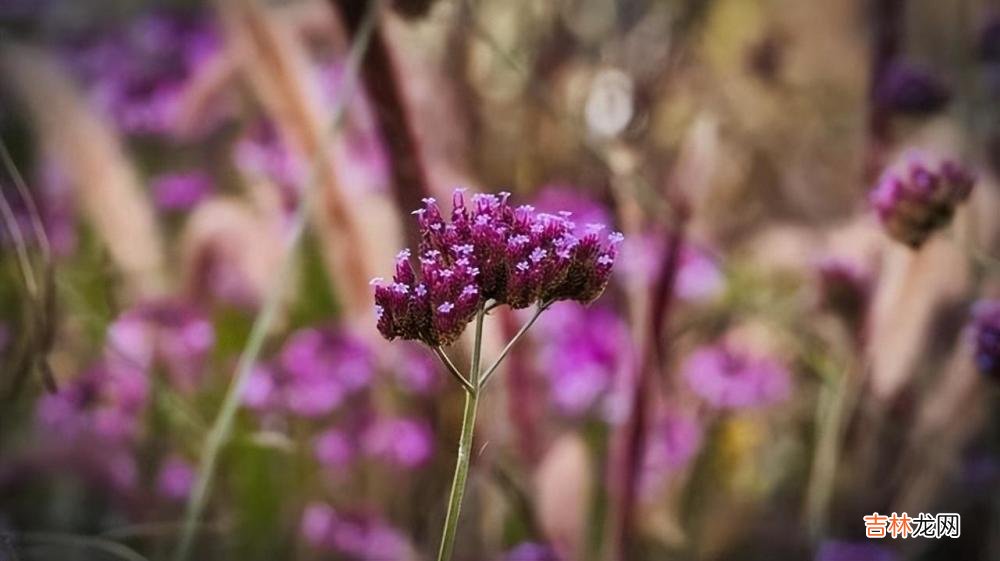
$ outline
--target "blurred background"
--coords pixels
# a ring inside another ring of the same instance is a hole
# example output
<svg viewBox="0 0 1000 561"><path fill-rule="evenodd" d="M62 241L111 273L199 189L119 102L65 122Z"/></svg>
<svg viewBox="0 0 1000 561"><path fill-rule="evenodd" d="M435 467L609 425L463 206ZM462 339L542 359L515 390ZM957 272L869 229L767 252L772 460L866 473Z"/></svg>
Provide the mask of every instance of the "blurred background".
<svg viewBox="0 0 1000 561"><path fill-rule="evenodd" d="M1000 4L981 0L395 0L234 0L230 1L0 0L0 195L0 560L171 559L183 531L186 504L203 501L190 559L433 560L445 512L461 418L462 392L425 346L378 336L369 278L392 275L395 252L419 241L411 211L435 196L448 212L453 188L512 193L512 202L610 225L627 237L606 294L591 305L556 304L517 345L483 398L455 559L472 561L785 560L1000 560L1000 303ZM960 513L961 538L866 539L863 515ZM503 307L487 318L486 357L493 357L529 316ZM971 196L939 195L958 167L976 178ZM215 457L205 456L227 410L235 414ZM461 340L448 353L466 365L470 342ZM933 185L930 196L905 195L902 185ZM207 468L215 475L192 497Z"/></svg>

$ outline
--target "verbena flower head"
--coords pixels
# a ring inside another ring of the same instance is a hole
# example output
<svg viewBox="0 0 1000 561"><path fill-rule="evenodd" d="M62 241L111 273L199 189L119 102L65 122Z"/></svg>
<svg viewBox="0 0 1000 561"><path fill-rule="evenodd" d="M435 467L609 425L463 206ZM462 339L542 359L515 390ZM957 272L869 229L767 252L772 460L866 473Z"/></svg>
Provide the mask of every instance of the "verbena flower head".
<svg viewBox="0 0 1000 561"><path fill-rule="evenodd" d="M982 300L975 304L972 310L972 319L970 327L970 333L974 347L974 358L978 371L1000 382L1000 300Z"/></svg>
<svg viewBox="0 0 1000 561"><path fill-rule="evenodd" d="M725 344L700 347L687 360L682 370L683 376L693 391L713 406L723 409L733 409L769 405L785 400L790 394L790 374L784 366L769 357L753 355Z"/></svg>
<svg viewBox="0 0 1000 561"><path fill-rule="evenodd" d="M949 224L956 206L968 199L975 182L974 175L954 162L946 161L935 167L922 162L918 157L912 156L908 165L900 171L890 171L884 175L870 197L870 201L884 227L891 237L913 248L921 246L933 232Z"/></svg>
<svg viewBox="0 0 1000 561"><path fill-rule="evenodd" d="M395 273L392 282L374 279L378 328L383 337L421 340L431 346L448 345L456 340L484 302L490 300L519 309L541 301L572 300L588 303L600 296L607 284L622 238L620 233L605 234L603 224L588 225L581 235L574 233L577 227L567 214L538 213L532 206L511 207L508 193L474 195L467 206L463 190L457 190L453 197L453 211L447 220L434 199L426 199L424 208L414 212L420 225L421 241L416 255L405 249L397 256Z"/></svg>

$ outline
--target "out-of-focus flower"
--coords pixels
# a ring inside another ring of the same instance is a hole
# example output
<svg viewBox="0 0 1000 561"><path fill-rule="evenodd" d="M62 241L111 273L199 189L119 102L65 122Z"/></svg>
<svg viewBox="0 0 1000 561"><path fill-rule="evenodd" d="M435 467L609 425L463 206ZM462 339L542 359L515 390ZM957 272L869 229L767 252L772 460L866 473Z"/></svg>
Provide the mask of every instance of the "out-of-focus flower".
<svg viewBox="0 0 1000 561"><path fill-rule="evenodd" d="M891 237L913 248L921 246L933 232L949 224L957 205L968 199L975 182L972 173L953 162L947 160L934 169L922 162L917 155L912 155L908 165L902 172L889 171L883 176L870 196L870 201L884 227Z"/></svg>
<svg viewBox="0 0 1000 561"><path fill-rule="evenodd" d="M101 444L119 445L128 443L139 433L139 417L146 404L148 389L148 380L143 372L121 364L98 363L61 388L58 393L44 395L37 403L36 416L39 426L48 437L55 437L64 442L75 442L94 441Z"/></svg>
<svg viewBox="0 0 1000 561"><path fill-rule="evenodd" d="M66 50L69 62L89 86L96 101L113 119L124 132L131 134L170 134L178 122L182 94L198 66L221 47L215 26L200 14L150 13L133 21L126 27L102 33L99 38L88 43L73 45Z"/></svg>
<svg viewBox="0 0 1000 561"><path fill-rule="evenodd" d="M341 468L349 464L354 458L356 454L356 447L352 441L344 432L337 429L332 428L323 432L314 440L313 447L314 456L319 463L328 468Z"/></svg>
<svg viewBox="0 0 1000 561"><path fill-rule="evenodd" d="M685 243L681 249L680 259L674 288L676 297L687 302L696 302L710 299L720 293L724 287L725 279L719 265L708 252L693 243ZM619 280L626 277L637 276L647 282L653 282L661 267L665 249L665 236L649 234L630 238L623 244L620 270L617 276Z"/></svg>
<svg viewBox="0 0 1000 561"><path fill-rule="evenodd" d="M702 439L702 428L692 417L679 413L673 412L663 416L651 428L644 455L642 486L651 491L668 475L682 468L694 457L701 445Z"/></svg>
<svg viewBox="0 0 1000 561"><path fill-rule="evenodd" d="M344 398L368 386L374 374L374 358L371 351L363 341L331 328L306 328L297 332L290 337L280 353L279 362L281 370L279 385L283 394L284 404L291 412L304 417L315 417L328 414L340 405Z"/></svg>
<svg viewBox="0 0 1000 561"><path fill-rule="evenodd" d="M944 108L950 99L951 93L947 85L937 76L925 67L909 62L895 61L886 68L875 89L875 102L888 110L904 115L925 115L934 113Z"/></svg>
<svg viewBox="0 0 1000 561"><path fill-rule="evenodd" d="M187 498L193 486L196 474L191 464L178 456L170 456L164 462L159 472L156 485L157 491L164 498L175 501L181 501Z"/></svg>
<svg viewBox="0 0 1000 561"><path fill-rule="evenodd" d="M378 330L386 338L418 339L432 346L447 345L455 341L475 314L481 302L491 299L515 308L524 308L534 303L568 299L589 303L602 293L608 281L622 235L615 232L607 236L607 243L602 243L602 225L591 225L583 236L574 235L576 225L563 215L539 214L531 206L509 207L507 200L510 194L472 196L472 209L466 208L463 191L455 191L451 221L447 223L434 199L427 199L425 208L417 211L421 232L419 280L410 262L410 252L406 249L397 256L395 276L392 283L374 279Z"/></svg>
<svg viewBox="0 0 1000 561"><path fill-rule="evenodd" d="M821 307L840 316L853 328L859 328L869 303L872 280L870 274L857 263L842 258L828 257L817 261L816 268L819 286L819 303Z"/></svg>
<svg viewBox="0 0 1000 561"><path fill-rule="evenodd" d="M978 371L1000 382L1000 300L982 300L973 305L970 330L974 348L974 358Z"/></svg>
<svg viewBox="0 0 1000 561"><path fill-rule="evenodd" d="M554 305L539 321L536 329L538 345L538 368L548 379L551 398L556 408L565 415L577 416L592 412L602 398L606 397L616 381L630 365L628 332L623 320L610 309L599 307L585 308L567 303Z"/></svg>
<svg viewBox="0 0 1000 561"><path fill-rule="evenodd" d="M244 403L249 407L260 412L285 413L307 418L316 418L332 413L349 397L368 387L374 375L375 359L369 347L361 340L333 327L313 328L300 329L291 335L281 350L274 365L260 365L251 374L243 396Z"/></svg>
<svg viewBox="0 0 1000 561"><path fill-rule="evenodd" d="M859 542L828 540L821 544L816 554L815 561L894 561L899 558L894 551L884 546L867 542Z"/></svg>
<svg viewBox="0 0 1000 561"><path fill-rule="evenodd" d="M774 359L763 356L756 356L723 343L699 348L693 352L682 367L682 375L694 392L713 406L723 409L733 409L769 405L785 400L790 396L791 378L788 370Z"/></svg>
<svg viewBox="0 0 1000 561"><path fill-rule="evenodd" d="M204 173L195 171L189 172L167 174L155 178L151 184L154 200L158 208L164 211L173 212L190 210L212 192L212 179Z"/></svg>
<svg viewBox="0 0 1000 561"><path fill-rule="evenodd" d="M399 346L397 357L393 366L393 371L398 382L407 391L417 395L430 395L436 392L441 386L442 379L439 369L439 364L433 355L423 346L408 343Z"/></svg>
<svg viewBox="0 0 1000 561"><path fill-rule="evenodd" d="M422 466L432 457L434 445L432 430L426 422L417 419L403 418L386 418L378 420L364 432L363 445L367 454L404 469L412 469Z"/></svg>
<svg viewBox="0 0 1000 561"><path fill-rule="evenodd" d="M498 561L559 561L560 559L555 550L548 546L543 544L532 542L524 542L512 548L498 558Z"/></svg>
<svg viewBox="0 0 1000 561"><path fill-rule="evenodd" d="M294 155L280 137L274 124L268 121L262 121L252 125L234 146L234 160L237 167L244 173L252 177L263 177L275 183L289 199L296 195L306 176L306 169L301 160Z"/></svg>
<svg viewBox="0 0 1000 561"><path fill-rule="evenodd" d="M108 362L119 362L136 367L148 372L155 366L163 367L173 384L182 391L194 391L204 371L205 362L215 342L214 328L208 318L195 308L178 301L162 300L142 304L122 314L108 328L106 344Z"/></svg>
<svg viewBox="0 0 1000 561"><path fill-rule="evenodd" d="M303 514L300 530L305 540L313 547L334 552L352 559L364 560L385 559L404 559L412 549L403 534L383 521L371 515L346 515L338 512L329 505L317 502L308 504Z"/></svg>

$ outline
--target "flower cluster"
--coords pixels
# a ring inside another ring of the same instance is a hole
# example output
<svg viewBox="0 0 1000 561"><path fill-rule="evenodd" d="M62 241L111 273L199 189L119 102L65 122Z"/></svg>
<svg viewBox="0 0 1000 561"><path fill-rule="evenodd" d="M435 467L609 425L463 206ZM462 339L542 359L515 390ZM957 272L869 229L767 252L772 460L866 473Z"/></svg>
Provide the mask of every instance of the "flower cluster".
<svg viewBox="0 0 1000 561"><path fill-rule="evenodd" d="M699 348L688 359L683 368L683 376L693 391L712 405L721 409L733 409L767 405L786 400L790 393L790 375L785 367L768 357L754 356L724 344Z"/></svg>
<svg viewBox="0 0 1000 561"><path fill-rule="evenodd" d="M243 399L250 408L261 411L280 411L306 418L316 418L332 413L347 398L368 387L374 374L375 360L370 348L361 341L332 328L305 328L292 335L282 349L274 367L261 367L251 375Z"/></svg>
<svg viewBox="0 0 1000 561"><path fill-rule="evenodd" d="M327 504L318 502L308 504L303 514L300 530L306 541L313 547L332 552L345 559L408 559L412 552L412 547L402 533L382 520L370 514L347 514L339 512Z"/></svg>
<svg viewBox="0 0 1000 561"><path fill-rule="evenodd" d="M484 302L490 300L519 309L535 303L569 299L589 303L598 297L606 287L622 236L618 233L601 236L602 225L589 225L582 235L574 234L576 227L567 214L536 213L532 206L511 207L508 202L509 193L497 195L477 194L472 197L470 206L466 206L463 190L454 193L451 220L446 220L434 199L425 199L425 208L416 211L421 233L417 270L411 265L411 253L406 249L398 255L393 283L374 279L378 328L383 337L421 340L431 346L448 345L456 340Z"/></svg>
<svg viewBox="0 0 1000 561"><path fill-rule="evenodd" d="M112 363L119 363L148 372L155 368L162 368L176 389L189 392L195 390L205 371L204 365L215 342L214 328L208 318L198 309L178 301L170 300L157 300L141 304L123 313L109 326L106 341L107 360Z"/></svg>
<svg viewBox="0 0 1000 561"><path fill-rule="evenodd" d="M934 231L947 225L951 220L956 206L968 199L975 182L971 173L954 162L945 161L935 171L914 158L903 173L886 173L870 196L870 201L887 231L891 237L913 248L921 246Z"/></svg>
<svg viewBox="0 0 1000 561"><path fill-rule="evenodd" d="M984 300L977 303L972 309L971 335L974 347L974 357L977 368L982 373L1000 381L1000 300Z"/></svg>
<svg viewBox="0 0 1000 561"><path fill-rule="evenodd" d="M137 135L173 133L178 120L183 94L190 80L202 63L220 49L220 42L215 25L200 14L186 14L170 12L155 12L140 18L126 27L102 33L95 39L68 46L67 55L73 67L88 84L96 101L124 132Z"/></svg>
<svg viewBox="0 0 1000 561"><path fill-rule="evenodd" d="M601 409L600 413L609 414L615 395L615 386L621 384L631 367L628 330L621 318L608 308L598 306L588 309L568 304L555 305L543 317L537 325L538 357L539 370L548 377L550 394L553 404L560 413L572 417L578 417Z"/></svg>

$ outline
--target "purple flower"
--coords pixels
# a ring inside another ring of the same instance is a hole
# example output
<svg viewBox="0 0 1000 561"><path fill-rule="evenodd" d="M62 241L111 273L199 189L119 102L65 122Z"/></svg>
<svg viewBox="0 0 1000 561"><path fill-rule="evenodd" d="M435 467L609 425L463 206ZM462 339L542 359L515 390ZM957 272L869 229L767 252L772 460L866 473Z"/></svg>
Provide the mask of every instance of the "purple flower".
<svg viewBox="0 0 1000 561"><path fill-rule="evenodd" d="M301 160L294 155L282 140L274 124L268 121L262 121L251 126L235 145L234 158L237 168L249 176L266 178L278 186L287 199L288 208L292 208L301 185L306 177L306 169Z"/></svg>
<svg viewBox="0 0 1000 561"><path fill-rule="evenodd" d="M524 542L517 545L502 555L498 561L559 561L560 559L555 550L548 546L543 544L532 542Z"/></svg>
<svg viewBox="0 0 1000 561"><path fill-rule="evenodd" d="M181 100L188 83L198 66L221 47L214 25L199 16L164 12L150 14L130 22L128 26L101 34L99 38L88 43L69 46L67 56L74 68L89 85L93 96L102 109L107 112L123 131L130 134L171 134L178 120Z"/></svg>
<svg viewBox="0 0 1000 561"><path fill-rule="evenodd" d="M627 329L621 318L610 309L597 307L587 309L567 303L554 305L538 322L536 339L539 345L538 358L539 370L548 376L551 399L558 410L565 415L578 416L593 411L610 392L615 383L630 366L630 349Z"/></svg>
<svg viewBox="0 0 1000 561"><path fill-rule="evenodd" d="M163 175L156 178L152 181L152 189L157 207L164 211L171 212L191 210L212 191L212 179L204 173L195 171Z"/></svg>
<svg viewBox="0 0 1000 561"><path fill-rule="evenodd" d="M685 243L681 249L679 265L675 282L675 296L683 301L695 302L710 299L720 293L724 287L725 280L718 264L706 251L694 244ZM665 235L649 234L631 238L626 241L622 249L622 262L618 279L636 276L650 283L654 281L661 267L665 249Z"/></svg>
<svg viewBox="0 0 1000 561"><path fill-rule="evenodd" d="M944 108L950 99L951 93L948 87L939 77L923 66L911 62L895 61L888 66L880 79L875 91L875 102L881 106L898 113L908 115L926 115L934 113Z"/></svg>
<svg viewBox="0 0 1000 561"><path fill-rule="evenodd" d="M856 542L833 540L828 540L821 543L814 561L894 561L899 558L894 551L884 546L868 542Z"/></svg>
<svg viewBox="0 0 1000 561"><path fill-rule="evenodd" d="M328 468L343 468L353 460L356 454L356 447L350 438L342 431L335 429L328 429L319 435L315 440L313 446L314 458L324 466Z"/></svg>
<svg viewBox="0 0 1000 561"><path fill-rule="evenodd" d="M374 371L374 358L369 348L360 340L331 328L307 328L297 332L290 337L280 353L279 364L281 369L279 382L285 406L289 411L304 417L316 417L328 414L340 405L344 398L365 388L370 384Z"/></svg>
<svg viewBox="0 0 1000 561"><path fill-rule="evenodd" d="M931 169L915 156L910 156L910 161L904 172L889 172L884 175L875 189L870 195L870 201L888 234L895 239L913 248L921 246L934 231L949 224L956 206L968 199L975 182L972 174L954 162L946 161L935 169Z"/></svg>
<svg viewBox="0 0 1000 561"><path fill-rule="evenodd" d="M250 376L242 398L247 406L259 412L286 413L307 418L318 418L332 413L348 398L367 388L374 375L375 359L370 349L364 342L333 327L304 328L292 334L281 350L274 365L259 364Z"/></svg>
<svg viewBox="0 0 1000 561"><path fill-rule="evenodd" d="M314 502L306 506L300 526L300 531L305 541L315 548L329 551L357 560L396 559L405 559L409 554L411 548L407 540L399 531L372 515L346 515L338 512L332 507L324 503Z"/></svg>
<svg viewBox="0 0 1000 561"><path fill-rule="evenodd" d="M643 485L650 493L665 477L683 467L691 460L700 448L702 440L702 428L692 417L678 413L671 413L664 416L651 427L649 439L647 440L643 465Z"/></svg>
<svg viewBox="0 0 1000 561"><path fill-rule="evenodd" d="M118 317L108 328L106 344L108 361L119 362L148 371L156 365L162 366L175 386L183 391L194 391L204 371L204 366L215 341L214 329L208 318L195 308L181 302L169 300L160 300L139 305Z"/></svg>
<svg viewBox="0 0 1000 561"><path fill-rule="evenodd" d="M366 453L393 465L406 469L418 468L427 462L432 455L434 446L432 430L426 422L417 419L399 418L389 418L378 420L366 430L363 439Z"/></svg>
<svg viewBox="0 0 1000 561"><path fill-rule="evenodd" d="M118 445L130 443L137 436L140 416L146 404L148 391L148 380L141 371L121 364L99 363L60 388L59 392L42 396L36 406L36 417L39 426L47 436L58 438L65 443L79 443L83 441L91 441L106 445Z"/></svg>
<svg viewBox="0 0 1000 561"><path fill-rule="evenodd" d="M406 343L399 346L398 353L393 368L398 383L407 391L417 395L430 395L435 393L440 389L442 378L438 369L438 364L434 356L423 346L413 343Z"/></svg>
<svg viewBox="0 0 1000 561"><path fill-rule="evenodd" d="M983 374L996 380L1000 381L1000 300L982 300L973 305L970 333L974 348L974 360L978 370Z"/></svg>
<svg viewBox="0 0 1000 561"><path fill-rule="evenodd" d="M491 299L518 309L535 303L569 299L587 303L597 298L606 287L622 236L616 232L603 237L601 225L589 225L582 236L575 235L576 225L565 215L539 214L530 205L513 208L508 204L509 194L472 196L471 207L466 207L463 190L454 193L451 220L445 220L434 199L425 199L425 208L416 211L421 233L418 261L419 278L412 265L410 252L406 249L397 256L394 282L374 281L378 329L385 338L418 339L431 346L448 345L457 339L484 301Z"/></svg>
<svg viewBox="0 0 1000 561"><path fill-rule="evenodd" d="M753 355L741 350L734 349L725 344L700 347L689 357L682 368L682 375L694 392L713 406L723 409L733 409L769 405L785 400L789 396L791 383L790 375L786 368L771 358Z"/></svg>
<svg viewBox="0 0 1000 561"><path fill-rule="evenodd" d="M181 501L187 499L195 480L196 474L191 464L178 456L170 456L165 460L157 478L157 492L164 498L175 501Z"/></svg>

